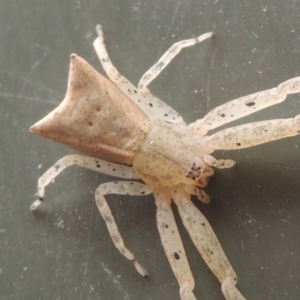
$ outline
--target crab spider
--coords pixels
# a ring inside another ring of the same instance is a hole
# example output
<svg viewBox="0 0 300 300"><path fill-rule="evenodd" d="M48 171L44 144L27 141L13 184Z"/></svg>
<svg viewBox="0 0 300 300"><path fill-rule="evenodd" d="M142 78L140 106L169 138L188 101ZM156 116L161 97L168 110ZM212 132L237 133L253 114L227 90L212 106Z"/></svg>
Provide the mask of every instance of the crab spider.
<svg viewBox="0 0 300 300"><path fill-rule="evenodd" d="M61 159L38 180L38 199L31 206L31 210L35 210L43 201L45 187L66 167L76 165L124 179L125 180L100 184L95 194L97 206L106 223L109 232L116 247L124 257L130 260L141 275L146 276L147 272L124 242L105 198L106 194L116 194L138 196L153 194L157 208L157 225L163 247L180 287L181 300L197 299L193 293L194 280L170 205L172 201L176 204L182 221L201 256L221 283L221 288L225 298L239 300L245 299L236 287L237 277L207 219L191 202L191 195L196 195L202 202L209 203L209 196L203 191L214 172L213 168L230 168L236 163L232 160L218 160L209 154L219 149L239 149L298 134L300 133L300 117L251 123L222 130L211 135L207 135L208 131L282 101L290 94L300 92L300 76L281 83L278 87L233 100L212 110L203 118L191 124L187 125L176 111L151 94L147 86L170 62L182 48L197 44L211 37L213 33L206 33L197 38L181 41L173 45L142 77L137 88L118 72L109 59L104 43L102 27L97 25L98 37L93 44L109 80L97 73L85 60L72 53L68 86L66 97L59 106L30 129L33 133L62 143L88 155L69 155Z"/></svg>

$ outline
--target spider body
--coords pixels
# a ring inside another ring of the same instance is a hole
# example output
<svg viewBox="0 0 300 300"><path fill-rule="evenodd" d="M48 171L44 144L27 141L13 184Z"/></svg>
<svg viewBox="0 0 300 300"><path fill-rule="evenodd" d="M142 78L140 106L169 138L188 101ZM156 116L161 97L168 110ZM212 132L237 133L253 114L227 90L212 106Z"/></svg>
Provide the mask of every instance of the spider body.
<svg viewBox="0 0 300 300"><path fill-rule="evenodd" d="M210 135L206 135L210 130L284 100L288 94L300 92L300 77L290 79L275 88L239 98L214 109L203 118L191 124L187 125L176 111L150 93L147 86L163 69L182 48L197 44L213 35L209 32L195 39L185 40L174 44L162 57L142 78L137 88L121 75L110 61L104 45L102 27L97 27L99 37L95 40L94 47L110 80L102 76L86 62L75 54L71 55L70 75L66 97L58 107L43 119L32 126L31 131L39 135L63 143L89 156L69 155L61 159L38 180L38 199L30 207L34 211L44 199L44 189L63 169L74 164L100 172L122 178L127 180L100 184L95 195L97 206L104 219L115 246L127 259L131 260L139 273L143 276L147 275L146 271L131 252L125 245L105 198L106 194L126 194L134 196L153 194L157 208L157 226L165 252L179 284L181 299L186 300L196 299L193 293L194 280L170 205L173 200L176 205L182 221L199 252L209 267L220 281L223 294L227 300L242 300L246 298L235 287L237 280L236 275L209 223L204 216L192 203L190 197L195 194L202 202L209 203L209 196L203 191L214 172L213 168L230 168L236 164L231 160L216 159L209 154L218 149L239 149L282 138L300 134L300 117L251 123L222 130ZM140 179L142 183L135 180Z"/></svg>

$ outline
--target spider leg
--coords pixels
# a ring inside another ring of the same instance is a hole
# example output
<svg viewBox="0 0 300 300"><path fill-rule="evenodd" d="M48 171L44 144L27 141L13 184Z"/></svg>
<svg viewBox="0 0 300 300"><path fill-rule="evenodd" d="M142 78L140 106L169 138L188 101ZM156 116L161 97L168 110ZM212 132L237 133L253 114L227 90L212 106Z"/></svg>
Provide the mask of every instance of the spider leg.
<svg viewBox="0 0 300 300"><path fill-rule="evenodd" d="M222 291L227 300L245 300L245 299L235 286L237 281L236 274L226 256L213 230L205 217L193 204L190 199L190 197L183 189L179 188L179 189L172 191L172 198L176 204L183 223L187 230L196 247L206 263L221 283Z"/></svg>
<svg viewBox="0 0 300 300"><path fill-rule="evenodd" d="M220 159L218 160L213 157L214 156L208 155L204 155L202 158L205 162L207 164L210 166L214 167L219 169L230 168L234 166L235 166L236 162L234 160L228 159Z"/></svg>
<svg viewBox="0 0 300 300"><path fill-rule="evenodd" d="M146 195L152 193L152 189L148 188L148 186L138 182L130 181L131 182L123 181L118 181L114 182L106 183L100 185L97 189L95 194L96 202L98 208L102 216L106 223L109 232L114 243L116 247L120 252L120 253L133 263L136 269L142 276L147 277L147 272L141 265L138 261L133 254L125 245L110 209L104 196L108 194L134 195L137 196Z"/></svg>
<svg viewBox="0 0 300 300"><path fill-rule="evenodd" d="M38 200L32 203L30 209L33 211L40 205L44 199L44 195L45 187L61 172L66 168L73 165L77 165L86 168L108 175L116 176L117 177L127 179L137 179L139 178L132 169L131 167L109 162L102 160L90 157L79 155L67 155L58 161L39 178L38 183Z"/></svg>
<svg viewBox="0 0 300 300"><path fill-rule="evenodd" d="M193 123L188 126L194 133L202 136L206 134L208 131L228 123L235 120L256 112L260 110L284 101L289 94L300 93L300 77L295 77L284 82L280 84L275 88L263 91L246 96L233 100L215 108L208 113L203 119L200 119Z"/></svg>
<svg viewBox="0 0 300 300"><path fill-rule="evenodd" d="M196 300L196 299L192 291L194 287L194 279L192 275L183 245L178 230L170 204L171 204L171 200L170 195L160 191L154 191L155 202L157 207L157 225L161 240L163 246L168 259L174 274L179 284L180 288L180 294L182 300Z"/></svg>
<svg viewBox="0 0 300 300"><path fill-rule="evenodd" d="M219 131L212 135L201 138L198 145L204 148L208 153L212 153L213 151L222 149L225 150L241 149L250 147L271 141L297 135L300 133L300 115L297 115L295 118L270 120L258 122L250 123L226 129Z"/></svg>
<svg viewBox="0 0 300 300"><path fill-rule="evenodd" d="M98 25L96 28L98 34L98 38L94 42L94 47L102 65L106 73L110 80L116 84L131 100L143 110L150 120L152 120L160 118L172 123L178 123L183 121L180 115L173 109L162 101L152 95L148 89L145 90L143 94L139 93L136 87L128 80L119 73L112 63L105 47L104 40L103 31L101 25Z"/></svg>
<svg viewBox="0 0 300 300"><path fill-rule="evenodd" d="M184 40L177 42L171 46L155 64L143 75L139 82L138 87L139 91L141 91L150 84L150 82L154 80L171 61L182 49L183 48L195 45L213 36L213 32L210 32L203 34L197 38L190 39Z"/></svg>

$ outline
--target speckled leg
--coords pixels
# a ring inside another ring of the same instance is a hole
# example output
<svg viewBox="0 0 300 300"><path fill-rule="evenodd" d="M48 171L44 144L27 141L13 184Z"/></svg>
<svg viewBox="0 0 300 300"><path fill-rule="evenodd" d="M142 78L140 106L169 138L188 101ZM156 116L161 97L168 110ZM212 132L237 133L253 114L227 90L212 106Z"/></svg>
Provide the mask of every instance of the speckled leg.
<svg viewBox="0 0 300 300"><path fill-rule="evenodd" d="M137 179L139 178L134 172L131 167L113 163L90 157L79 155L68 155L59 160L56 164L49 169L39 178L38 183L38 199L31 206L30 210L35 210L42 202L44 198L44 194L45 188L57 175L67 167L74 165L76 165L109 175L121 178L128 179Z"/></svg>
<svg viewBox="0 0 300 300"><path fill-rule="evenodd" d="M188 126L191 129L197 134L201 136L205 135L208 131L240 118L248 115L278 103L284 101L289 94L300 93L300 77L295 77L284 82L280 84L275 88L263 91L239 98L226 103L222 105L217 107L209 112L204 118L196 121Z"/></svg>
<svg viewBox="0 0 300 300"><path fill-rule="evenodd" d="M204 216L192 203L189 196L182 188L178 187L178 189L172 193L172 197L178 208L182 221L199 252L209 267L219 280L221 282L223 294L227 300L246 300L240 293L235 286L237 280L236 275L221 246L215 234L207 220Z"/></svg>
<svg viewBox="0 0 300 300"><path fill-rule="evenodd" d="M123 181L117 181L115 182L106 183L100 185L96 191L95 197L97 206L102 216L106 223L108 230L115 245L122 255L124 255L128 260L132 261L137 271L143 276L147 276L147 272L140 264L135 257L132 252L128 250L124 243L110 209L104 196L108 194L116 194L138 196L147 195L153 192L148 186L138 182L130 181L131 182Z"/></svg>
<svg viewBox="0 0 300 300"><path fill-rule="evenodd" d="M213 32L210 32L203 34L197 38L196 38L185 40L180 41L172 45L154 65L144 74L140 80L138 85L138 89L141 91L150 84L150 82L154 80L171 61L183 48L195 45L209 38L213 35Z"/></svg>
<svg viewBox="0 0 300 300"><path fill-rule="evenodd" d="M234 160L228 159L220 159L218 160L213 157L214 156L209 155L205 155L204 154L203 159L207 165L208 163L208 165L219 169L230 168L234 166L235 166L236 162Z"/></svg>
<svg viewBox="0 0 300 300"><path fill-rule="evenodd" d="M275 140L297 135L300 133L300 114L294 118L286 119L280 119L264 121L246 124L222 130L212 135L201 138L199 145L206 149L207 153L211 153L215 150L225 149L223 150L241 149L257 145Z"/></svg>
<svg viewBox="0 0 300 300"><path fill-rule="evenodd" d="M180 294L182 300L196 300L196 299L192 291L194 287L194 279L192 275L182 242L178 231L171 207L171 200L170 195L166 194L161 191L154 191L155 202L157 207L157 225L161 240L163 246L168 259L174 273L180 286Z"/></svg>
<svg viewBox="0 0 300 300"><path fill-rule="evenodd" d="M150 120L153 120L159 118L166 120L169 122L176 123L183 122L181 116L172 108L166 104L162 101L152 95L148 89L144 90L144 94L140 94L135 86L119 73L112 63L105 48L102 28L99 24L96 28L98 34L98 38L94 42L94 47L100 60L102 65L108 76L110 80L117 84L120 89L135 103L143 110Z"/></svg>

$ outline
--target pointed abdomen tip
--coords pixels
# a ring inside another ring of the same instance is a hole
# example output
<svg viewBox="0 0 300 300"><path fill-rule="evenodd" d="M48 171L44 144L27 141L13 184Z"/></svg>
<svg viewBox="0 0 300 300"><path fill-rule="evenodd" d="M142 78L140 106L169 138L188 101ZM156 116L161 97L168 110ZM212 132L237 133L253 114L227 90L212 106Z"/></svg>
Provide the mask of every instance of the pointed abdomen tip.
<svg viewBox="0 0 300 300"><path fill-rule="evenodd" d="M30 132L34 133L35 131L35 127L36 129L35 125L32 125L30 128Z"/></svg>
<svg viewBox="0 0 300 300"><path fill-rule="evenodd" d="M30 132L35 134L38 135L43 135L43 131L42 126L37 123L36 123L30 127Z"/></svg>

